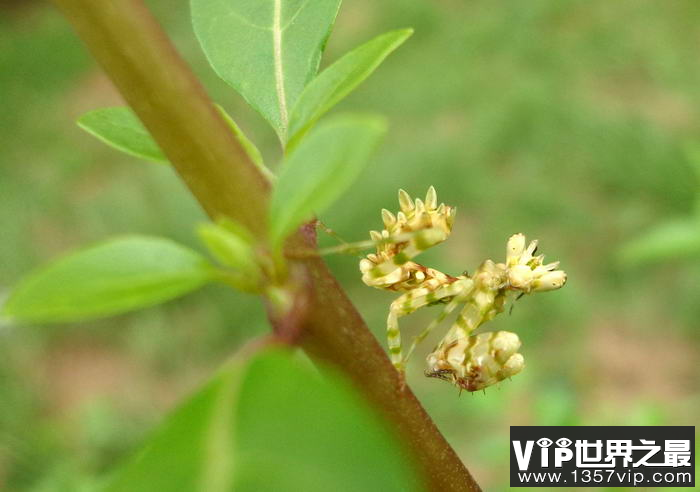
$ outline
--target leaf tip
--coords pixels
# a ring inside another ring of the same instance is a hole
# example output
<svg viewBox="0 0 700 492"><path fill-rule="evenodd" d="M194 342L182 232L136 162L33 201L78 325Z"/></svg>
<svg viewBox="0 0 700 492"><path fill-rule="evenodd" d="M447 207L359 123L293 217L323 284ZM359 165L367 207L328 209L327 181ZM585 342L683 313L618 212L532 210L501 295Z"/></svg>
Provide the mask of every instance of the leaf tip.
<svg viewBox="0 0 700 492"><path fill-rule="evenodd" d="M392 41L391 46L392 44L391 51L396 49L400 46L409 38L414 34L415 30L411 27L407 27L386 32L382 37L391 39Z"/></svg>
<svg viewBox="0 0 700 492"><path fill-rule="evenodd" d="M76 126L77 126L84 131L93 135L94 135L93 130L92 132L88 123L88 120L92 111L88 112L84 113L78 117L75 121Z"/></svg>

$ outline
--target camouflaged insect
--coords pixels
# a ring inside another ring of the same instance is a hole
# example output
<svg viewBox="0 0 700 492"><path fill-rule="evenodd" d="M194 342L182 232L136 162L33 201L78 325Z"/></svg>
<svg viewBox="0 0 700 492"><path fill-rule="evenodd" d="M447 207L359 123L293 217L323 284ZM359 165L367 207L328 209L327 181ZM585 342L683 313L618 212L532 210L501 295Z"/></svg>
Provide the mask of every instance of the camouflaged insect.
<svg viewBox="0 0 700 492"><path fill-rule="evenodd" d="M431 185L424 202L419 199L413 201L405 191L399 190L400 211L395 215L387 210L381 210L385 228L381 232L371 231L370 235L378 250L360 261L360 269L364 283L371 287L403 293L391 303L387 323L387 339L392 362L402 374L407 361L418 345L435 327L457 308L462 307L454 323L435 349L427 358L428 366L426 376L446 380L467 391L480 390L520 372L524 366L523 356L518 352L521 342L516 334L503 331L473 335L475 330L504 310L507 301L516 296L558 289L566 283L566 274L558 268L559 262L545 264L543 255L535 256L537 240L527 245L523 234L512 235L507 243L505 263L495 263L488 259L471 275L465 274L454 277L412 261L419 253L446 240L451 232L456 209L441 203L438 207L435 189ZM439 316L415 338L404 358L398 319L421 308L439 303L446 304Z"/></svg>

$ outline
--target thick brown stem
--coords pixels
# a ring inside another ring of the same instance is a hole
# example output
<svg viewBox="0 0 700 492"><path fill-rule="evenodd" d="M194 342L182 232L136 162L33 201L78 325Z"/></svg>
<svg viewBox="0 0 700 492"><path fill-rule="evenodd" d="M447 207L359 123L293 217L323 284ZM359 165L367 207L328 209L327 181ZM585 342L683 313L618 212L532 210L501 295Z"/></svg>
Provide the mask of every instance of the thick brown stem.
<svg viewBox="0 0 700 492"><path fill-rule="evenodd" d="M122 94L152 134L190 190L211 217L228 216L244 224L260 239L264 239L269 188L266 181L235 139L199 83L141 0L53 0L63 11ZM398 432L409 444L418 463L422 466L431 490L448 491L481 490L410 390L401 386L398 375L381 347L320 258L297 260L307 272L310 282L308 313L300 343L312 357L331 363L344 371L396 427ZM303 248L314 247L314 234L306 228L292 240L295 245Z"/></svg>

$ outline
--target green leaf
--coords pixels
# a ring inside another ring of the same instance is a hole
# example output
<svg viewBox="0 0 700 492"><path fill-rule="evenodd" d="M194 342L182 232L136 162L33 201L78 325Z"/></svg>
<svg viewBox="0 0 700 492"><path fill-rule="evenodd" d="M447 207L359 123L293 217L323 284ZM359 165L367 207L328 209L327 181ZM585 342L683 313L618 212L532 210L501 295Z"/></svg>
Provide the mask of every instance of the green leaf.
<svg viewBox="0 0 700 492"><path fill-rule="evenodd" d="M692 257L700 257L700 219L692 218L676 220L660 225L638 238L625 245L619 253L618 257L620 262L626 266L631 266L667 260L682 259Z"/></svg>
<svg viewBox="0 0 700 492"><path fill-rule="evenodd" d="M90 111L79 118L77 124L84 130L111 146L130 155L157 162L167 162L167 159L148 131L129 107L110 107Z"/></svg>
<svg viewBox="0 0 700 492"><path fill-rule="evenodd" d="M342 116L328 120L313 130L287 158L278 179L272 195L270 214L271 241L278 246L283 239L303 222L311 218L314 213L320 213L331 204L353 183L367 163L370 155L377 145L386 128L384 120L378 117L366 116Z"/></svg>
<svg viewBox="0 0 700 492"><path fill-rule="evenodd" d="M234 447L234 424L238 389L244 368L241 360L236 360L223 369L217 376L173 413L155 433L141 450L121 468L106 488L104 492L152 492L157 491L180 492L230 492L237 459Z"/></svg>
<svg viewBox="0 0 700 492"><path fill-rule="evenodd" d="M291 114L289 127L290 145L292 141L298 138L326 112L345 97L370 75L381 63L413 33L413 29L404 29L389 32L379 36L355 49L330 66L308 84L300 96Z"/></svg>
<svg viewBox="0 0 700 492"><path fill-rule="evenodd" d="M259 291L260 268L256 261L256 256L253 245L254 243L250 233L241 226L230 220L222 220L217 223L208 223L200 225L198 229L198 235L212 255L223 265L234 270L227 271L221 279L228 280L234 287L247 292L255 292Z"/></svg>
<svg viewBox="0 0 700 492"><path fill-rule="evenodd" d="M421 489L414 465L407 460L404 451L386 428L382 419L360 399L346 381L330 370L323 380L315 370L302 364L289 352L278 349L268 349L246 362L238 359L223 370L203 389L178 409L138 454L126 464L107 488L107 492L148 492L165 489L170 492L286 491L325 492L329 490L340 492L364 490L415 491Z"/></svg>
<svg viewBox="0 0 700 492"><path fill-rule="evenodd" d="M198 233L200 238L215 258L222 264L228 267L243 271L257 270L255 263L252 243L247 232L238 227L232 228L230 222L226 224L220 223L216 224L212 223L202 224L198 229Z"/></svg>
<svg viewBox="0 0 700 492"><path fill-rule="evenodd" d="M340 0L191 0L194 30L211 65L220 77L236 89L276 130L282 141L286 141L286 130L288 123L288 114L305 86L316 74L322 53L339 8Z"/></svg>
<svg viewBox="0 0 700 492"><path fill-rule="evenodd" d="M236 422L236 454L238 463L234 490L242 492L264 490L318 492L332 490L336 492L375 491L420 491L414 465L407 460L403 450L385 426L385 422L364 402L344 378L327 368L322 380L314 369L302 365L287 353L277 350L269 350L252 361L241 384Z"/></svg>
<svg viewBox="0 0 700 492"><path fill-rule="evenodd" d="M4 307L1 314L13 320L23 322L61 322L93 319L154 305L180 296L194 290L215 279L217 274L212 266L199 254L168 239L140 236L129 236L101 243L62 258L25 278L13 292Z"/></svg>

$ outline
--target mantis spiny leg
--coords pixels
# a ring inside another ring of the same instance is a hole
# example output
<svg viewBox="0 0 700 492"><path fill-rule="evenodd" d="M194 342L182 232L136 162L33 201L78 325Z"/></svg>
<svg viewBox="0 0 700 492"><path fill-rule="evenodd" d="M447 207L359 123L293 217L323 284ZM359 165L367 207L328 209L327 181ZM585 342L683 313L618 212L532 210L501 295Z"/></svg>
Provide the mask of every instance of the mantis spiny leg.
<svg viewBox="0 0 700 492"><path fill-rule="evenodd" d="M471 291L473 286L473 280L466 278L460 278L458 281L445 287L445 289L451 289L453 297L443 309L436 319L435 319L421 332L415 337L405 357L401 363L405 364L417 347L419 343L423 341L442 321L454 311L456 307L463 303Z"/></svg>
<svg viewBox="0 0 700 492"><path fill-rule="evenodd" d="M408 357L404 358L402 352L401 337L398 320L399 318L410 314L423 307L456 295L461 292L464 287L463 283L458 281L431 291L425 288L418 288L410 291L402 295L392 302L387 320L387 340L392 363L399 371L403 371ZM413 345L411 351L416 347Z"/></svg>
<svg viewBox="0 0 700 492"><path fill-rule="evenodd" d="M363 271L368 278L374 280L378 283L382 283L381 279L390 275L410 261L416 256L427 249L445 240L447 234L442 230L435 228L429 228L409 233L408 243L402 250L391 256L385 258L380 262L372 266L367 271ZM376 232L372 235L374 241L386 241L387 244L405 242L397 240L405 234L393 238L390 236L383 236Z"/></svg>

